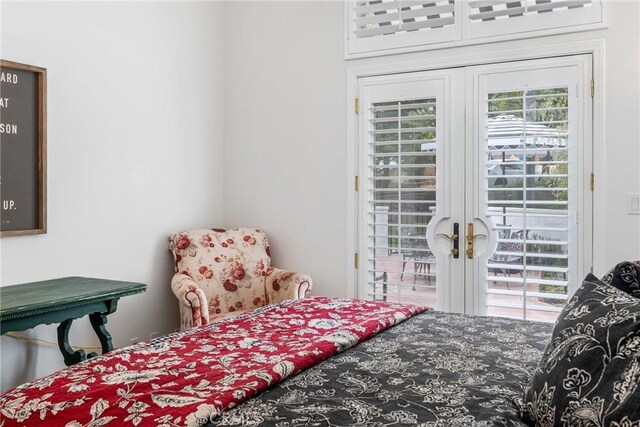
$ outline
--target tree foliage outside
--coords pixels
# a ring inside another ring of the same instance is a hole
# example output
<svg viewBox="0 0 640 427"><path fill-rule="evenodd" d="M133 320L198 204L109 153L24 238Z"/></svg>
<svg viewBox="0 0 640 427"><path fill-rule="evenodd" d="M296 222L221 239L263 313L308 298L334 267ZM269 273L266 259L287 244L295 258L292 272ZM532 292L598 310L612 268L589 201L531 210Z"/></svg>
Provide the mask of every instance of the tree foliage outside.
<svg viewBox="0 0 640 427"><path fill-rule="evenodd" d="M538 175L535 177L527 177L527 189L535 189L527 193L527 200L539 200L568 201L568 176L568 154L566 150L558 151L549 146L545 151L543 139L555 139L557 148L566 148L568 139L568 95L566 87L522 91L494 93L489 95L488 104L489 119L508 115L523 121L523 134L527 125L544 126L546 137L521 134L521 143L517 150L507 146L510 157L519 151L518 160L522 164L521 175ZM515 175L497 181L501 188L514 188L513 192L502 193L510 200L523 200L523 177ZM536 207L552 209L567 209L563 206L552 204L546 205L536 204ZM509 167L509 159L505 159L500 166L504 170ZM560 189L553 191L535 191L536 188L545 189ZM489 158L494 161L502 159ZM549 175L566 175L564 176L547 176Z"/></svg>

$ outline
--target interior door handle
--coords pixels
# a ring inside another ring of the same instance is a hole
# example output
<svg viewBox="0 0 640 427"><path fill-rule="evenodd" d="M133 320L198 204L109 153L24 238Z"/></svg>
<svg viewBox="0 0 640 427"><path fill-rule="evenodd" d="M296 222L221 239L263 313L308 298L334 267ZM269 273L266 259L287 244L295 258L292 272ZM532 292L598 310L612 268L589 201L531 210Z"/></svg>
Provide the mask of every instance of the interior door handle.
<svg viewBox="0 0 640 427"><path fill-rule="evenodd" d="M474 234L474 223L467 223L467 236L466 234L467 245L466 253L468 259L473 259L474 255L474 242L476 238L487 238L487 235L483 234Z"/></svg>
<svg viewBox="0 0 640 427"><path fill-rule="evenodd" d="M459 256L459 223L453 223L453 234L450 235L442 233L437 234L436 237L444 237L452 242L452 246L451 253L456 260Z"/></svg>

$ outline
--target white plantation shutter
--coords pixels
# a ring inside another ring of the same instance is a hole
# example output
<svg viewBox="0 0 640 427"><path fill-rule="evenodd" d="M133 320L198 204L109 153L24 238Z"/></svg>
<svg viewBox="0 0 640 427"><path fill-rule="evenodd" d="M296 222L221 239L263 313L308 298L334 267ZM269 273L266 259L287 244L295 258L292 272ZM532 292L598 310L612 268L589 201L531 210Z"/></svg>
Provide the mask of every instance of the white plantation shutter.
<svg viewBox="0 0 640 427"><path fill-rule="evenodd" d="M471 43L479 43L486 37L529 32L533 31L565 28L569 31L572 26L597 23L602 21L601 0L403 0L359 0L347 2L346 10L347 16L347 56L366 56L389 53L400 50L412 50L425 49L434 44L456 41L467 40Z"/></svg>
<svg viewBox="0 0 640 427"><path fill-rule="evenodd" d="M415 301L434 305L436 300L436 260L427 242L426 228L436 211L436 120L437 114L435 97L408 100L371 103L368 107L369 119L367 173L369 182L367 196L367 293L369 298L396 301Z"/></svg>
<svg viewBox="0 0 640 427"><path fill-rule="evenodd" d="M593 23L601 21L601 6L599 0L472 0L465 3L466 27L464 33L468 38L475 38L548 29Z"/></svg>
<svg viewBox="0 0 640 427"><path fill-rule="evenodd" d="M426 39L431 43L456 40L458 28L456 24L454 0L368 0L351 3L348 35L349 51L353 53L389 49L424 44Z"/></svg>
<svg viewBox="0 0 640 427"><path fill-rule="evenodd" d="M355 20L356 28L354 32L356 37L362 38L380 35L395 34L419 30L444 27L454 24L454 8L453 1L439 4L422 1L395 0L386 2L375 1L364 2L354 8L357 18Z"/></svg>
<svg viewBox="0 0 640 427"><path fill-rule="evenodd" d="M567 299L569 281L579 279L570 275L569 257L574 249L571 244L576 212L573 192L575 173L574 169L575 141L569 138L576 124L572 122L574 105L567 86L489 93L486 103L485 131L487 180L485 199L486 209L497 228L498 245L496 251L487 262L487 313L536 320L553 320Z"/></svg>
<svg viewBox="0 0 640 427"><path fill-rule="evenodd" d="M549 12L559 12L563 10L586 8L591 6L593 0L493 0L475 0L468 3L470 9L468 17L471 21L487 21L505 18L513 18L523 16L527 16Z"/></svg>

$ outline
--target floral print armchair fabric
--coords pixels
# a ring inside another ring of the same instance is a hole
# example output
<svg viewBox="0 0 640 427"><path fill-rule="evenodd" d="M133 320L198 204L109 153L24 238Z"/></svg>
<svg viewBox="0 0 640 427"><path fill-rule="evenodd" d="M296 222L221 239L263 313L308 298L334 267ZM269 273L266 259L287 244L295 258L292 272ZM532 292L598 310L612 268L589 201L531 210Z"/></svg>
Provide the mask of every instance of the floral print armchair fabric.
<svg viewBox="0 0 640 427"><path fill-rule="evenodd" d="M181 329L207 324L228 317L234 316L251 309L286 300L304 298L312 289L312 281L309 275L274 268L270 266L270 250L266 234L259 230L247 228L236 228L232 229L203 229L180 232L170 236L170 249L173 255L175 272L170 286L179 301L181 317Z"/></svg>

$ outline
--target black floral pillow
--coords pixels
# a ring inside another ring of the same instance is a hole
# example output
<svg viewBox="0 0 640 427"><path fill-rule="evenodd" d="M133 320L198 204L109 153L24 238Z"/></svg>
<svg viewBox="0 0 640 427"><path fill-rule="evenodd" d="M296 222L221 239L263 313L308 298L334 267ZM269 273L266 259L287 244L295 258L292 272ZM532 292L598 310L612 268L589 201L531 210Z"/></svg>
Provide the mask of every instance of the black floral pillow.
<svg viewBox="0 0 640 427"><path fill-rule="evenodd" d="M635 297L640 298L640 261L631 262L625 261L618 264L606 274L603 276L602 281Z"/></svg>
<svg viewBox="0 0 640 427"><path fill-rule="evenodd" d="M552 337L525 393L521 411L524 421L533 426L573 426L640 427L640 300L605 284L590 273L561 313L552 333Z"/></svg>

